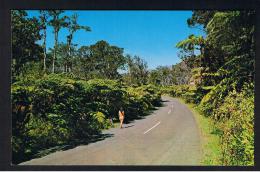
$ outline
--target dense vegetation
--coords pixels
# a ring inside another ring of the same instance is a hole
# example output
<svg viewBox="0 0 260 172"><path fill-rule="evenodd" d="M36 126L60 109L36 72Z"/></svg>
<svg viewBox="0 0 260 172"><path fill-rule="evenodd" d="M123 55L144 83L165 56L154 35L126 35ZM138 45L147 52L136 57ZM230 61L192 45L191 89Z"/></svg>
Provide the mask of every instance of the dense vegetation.
<svg viewBox="0 0 260 172"><path fill-rule="evenodd" d="M255 29L254 23L255 19L255 11L230 11L226 12L208 11L194 11L192 16L187 22L190 27L199 27L205 31L206 37L191 35L176 45L180 49L181 59L188 64L192 64L190 72L190 85L184 85L164 87L162 91L171 95L183 97L188 102L196 103L198 108L204 115L213 119L221 137L221 146L222 156L219 160L222 165L254 165L254 71L255 49L254 33ZM196 50L201 52L197 55L194 53Z"/></svg>
<svg viewBox="0 0 260 172"><path fill-rule="evenodd" d="M74 34L80 29L85 30L88 35L92 28L88 26L82 26L77 23L77 15L65 16L62 10L39 11L40 17L28 17L26 11L20 10L11 11L12 19L12 124L13 128L12 135L13 163L18 163L34 156L38 151L60 145L76 143L75 141L84 139L88 140L95 136L100 134L101 130L111 127L110 118L117 120L118 108L123 107L127 115L126 120L130 121L144 115L155 106L160 105L160 93L166 93L176 97L182 97L187 101L195 104L203 115L213 119L221 140L222 155L219 159L219 165L254 165L254 65L255 51L254 31L255 11L194 11L191 17L187 22L189 27L194 27L204 30L205 35L201 36L192 35L175 46L180 49L179 55L181 62L171 66L160 66L153 70L149 70L146 62L138 56L124 55L124 49L110 44L103 40L99 41L92 45L85 45L78 47L73 41ZM46 39L47 35L46 30L48 26L53 29L55 45L47 51ZM68 29L67 42L58 42L60 29Z"/></svg>
<svg viewBox="0 0 260 172"><path fill-rule="evenodd" d="M101 130L111 126L109 119L117 120L118 107L124 107L127 114L126 122L142 116L147 111L156 105L158 106L160 102L160 95L155 92L157 89L149 85L140 87L126 87L114 80L105 80L95 79L86 81L84 80L76 80L64 75L52 74L39 79L31 81L21 81L14 83L12 87L13 131L12 144L13 142L13 155L15 160L20 161L25 160L29 157L35 154L40 150L54 146L65 144L71 144L81 140L87 140L96 135L100 134Z"/></svg>

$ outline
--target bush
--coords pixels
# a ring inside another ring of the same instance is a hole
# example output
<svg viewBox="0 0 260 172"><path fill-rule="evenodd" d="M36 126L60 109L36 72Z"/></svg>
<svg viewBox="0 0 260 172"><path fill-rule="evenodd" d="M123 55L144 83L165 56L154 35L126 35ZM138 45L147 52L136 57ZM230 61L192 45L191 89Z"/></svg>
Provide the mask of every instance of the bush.
<svg viewBox="0 0 260 172"><path fill-rule="evenodd" d="M211 86L205 87L198 86L200 87L190 86L187 92L183 94L182 93L182 98L188 103L192 103L199 104L205 95L213 88L215 88Z"/></svg>
<svg viewBox="0 0 260 172"><path fill-rule="evenodd" d="M146 111L154 107L155 106L159 106L161 102L161 94L158 88L152 85L142 85L144 86L134 87L128 87L125 89L127 94L126 93L124 98L126 103L125 105L126 109L126 114L130 115L128 116L126 116L126 120L131 120L144 114L145 112Z"/></svg>
<svg viewBox="0 0 260 172"><path fill-rule="evenodd" d="M231 84L232 82L232 80L228 78L225 78L217 85L210 90L202 99L199 105L199 109L207 116L212 116L213 112L213 110L218 108L223 102L224 98L227 96L229 92L235 89L235 83Z"/></svg>
<svg viewBox="0 0 260 172"><path fill-rule="evenodd" d="M182 95L186 93L189 89L189 86L187 85L174 85L172 86L166 87L162 87L161 90L162 93L165 94L169 94L170 96L177 97L182 97Z"/></svg>
<svg viewBox="0 0 260 172"><path fill-rule="evenodd" d="M254 165L254 100L253 85L246 85L240 93L234 90L228 94L223 103L219 108L214 110L214 119L218 121L217 126L222 130L221 141L223 155L222 158L223 165Z"/></svg>
<svg viewBox="0 0 260 172"><path fill-rule="evenodd" d="M59 76L52 75L35 81L32 86L22 86L27 84L22 82L12 85L12 107L13 135L14 159L19 159L21 154L29 155L34 154L36 150L48 148L52 146L72 142L78 138L88 138L95 134L98 134L102 128L99 119L91 113L97 112L99 107L92 97L93 93L95 93L95 88L85 82L77 82L68 78L62 78ZM22 142L22 144L17 144L17 142Z"/></svg>
<svg viewBox="0 0 260 172"><path fill-rule="evenodd" d="M157 88L151 85L136 87L124 87L118 82L114 80L102 80L96 79L87 81L79 80L74 80L71 76L51 74L40 79L28 80L23 80L13 83L11 88L12 98L12 122L13 128L12 135L13 161L15 163L26 160L38 151L44 149L63 144L72 143L76 140L84 138L88 139L100 133L102 129L109 128L110 126L109 118L118 118L118 111L121 106L126 110L126 121L131 120L143 115L147 111L160 103L160 94Z"/></svg>

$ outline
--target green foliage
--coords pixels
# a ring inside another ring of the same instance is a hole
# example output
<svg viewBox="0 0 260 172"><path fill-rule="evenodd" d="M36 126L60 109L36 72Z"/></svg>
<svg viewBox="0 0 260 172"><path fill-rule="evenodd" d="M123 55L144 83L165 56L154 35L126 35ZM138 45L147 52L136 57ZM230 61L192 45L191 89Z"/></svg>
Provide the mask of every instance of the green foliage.
<svg viewBox="0 0 260 172"><path fill-rule="evenodd" d="M66 20L67 18L67 16L65 16L61 17L61 14L64 13L64 10L49 10L48 13L51 18L48 24L53 27L54 39L55 43L54 44L54 50L52 58L52 73L56 72L55 71L55 64L57 57L56 57L58 42L58 36L59 32L62 27L66 27L68 24Z"/></svg>
<svg viewBox="0 0 260 172"><path fill-rule="evenodd" d="M194 103L198 105L198 109L206 116L210 116L214 123L215 130L217 131L220 136L220 142L221 154L217 155L219 156L217 161L223 165L254 165L254 91L254 87L253 83L249 84L245 84L239 92L236 82L229 85L230 79L226 79L216 86L198 87L185 85L181 86L162 87L161 89L162 93L169 94L176 97L180 97L184 99L186 103Z"/></svg>
<svg viewBox="0 0 260 172"><path fill-rule="evenodd" d="M74 140L85 138L88 139L100 133L102 129L110 128L109 118L113 118L117 120L119 107L123 107L126 113L126 122L140 117L155 106L160 104L160 92L155 86L149 85L133 88L124 86L119 82L115 80L106 80L96 79L87 81L81 80L76 80L65 74L53 74L45 76L40 79L30 78L13 83L11 92L12 94L12 126L13 124L12 138L13 158L15 163L26 160L41 150L55 146L74 142Z"/></svg>
<svg viewBox="0 0 260 172"><path fill-rule="evenodd" d="M17 147L16 152L21 152L25 153L35 150L44 148L71 141L76 138L88 137L99 132L101 128L93 128L90 124L97 120L90 115L95 109L95 104L90 102L91 90L85 90L83 84L68 78L61 78L52 74L50 77L45 77L34 82L33 82L31 86L22 86L27 84L21 83L13 84L12 88L13 126L13 137L21 139L23 143L18 149ZM19 159L15 155L14 153L14 159ZM93 90L95 88L89 88Z"/></svg>
<svg viewBox="0 0 260 172"><path fill-rule="evenodd" d="M198 87L190 85L172 85L174 86L165 87L161 87L161 92L165 94L168 94L174 97L179 97L184 99L186 103L192 103L199 104L206 93L208 93L211 88L212 90L212 87Z"/></svg>
<svg viewBox="0 0 260 172"><path fill-rule="evenodd" d="M91 113L91 115L94 119L93 123L92 125L96 127L98 128L96 129L105 129L109 128L109 120L106 119L105 115L101 112L97 112L95 113Z"/></svg>
<svg viewBox="0 0 260 172"><path fill-rule="evenodd" d="M161 87L161 92L165 94L168 94L174 97L182 97L182 95L186 93L189 89L189 86L187 85L172 85L174 86L165 87Z"/></svg>
<svg viewBox="0 0 260 172"><path fill-rule="evenodd" d="M159 66L155 69L149 72L148 77L148 83L159 86L163 86L180 85L187 84L190 82L191 74L191 70L190 66L192 66L190 63L192 62L188 60L185 60L175 65L169 66L171 67L165 66Z"/></svg>
<svg viewBox="0 0 260 172"><path fill-rule="evenodd" d="M164 66L160 66L158 67L154 70L153 70L150 72L149 73L148 82L155 85L159 85L166 86L174 84L176 82L176 78L174 78L174 75L172 69L169 67Z"/></svg>
<svg viewBox="0 0 260 172"><path fill-rule="evenodd" d="M22 10L12 10L11 13L12 20L11 24L12 38L12 65L13 81L17 80L16 79L16 76L21 74L21 69L25 67L23 66L33 61L36 62L40 61L41 57L42 49L36 42L40 40L41 38L40 31L39 22L35 17L31 18L28 18L27 15L26 11Z"/></svg>
<svg viewBox="0 0 260 172"><path fill-rule="evenodd" d="M253 84L249 85L245 85L244 89L240 93L234 90L228 94L223 103L218 109L214 109L214 118L219 120L218 125L222 132L221 139L222 156L221 159L223 165L254 165L254 99Z"/></svg>
<svg viewBox="0 0 260 172"><path fill-rule="evenodd" d="M223 101L226 96L227 96L228 92L233 91L231 90L235 89L236 83L232 83L232 80L229 78L224 78L220 83L210 90L210 92L205 95L202 99L199 105L200 110L207 116L211 116L213 112L213 110L218 108Z"/></svg>
<svg viewBox="0 0 260 172"><path fill-rule="evenodd" d="M77 19L78 21L78 16L76 13L71 16L72 17L68 17L67 26L69 33L69 35L67 37L67 49L68 50L64 51L68 53L64 56L62 57L65 58L66 56L66 60L64 64L65 68L65 72L70 72L72 69L72 65L74 69L74 64L72 61L74 58L74 57L71 50L72 48L72 42L73 36L76 31L81 29L85 31L91 31L90 27L86 26L82 26L78 24Z"/></svg>
<svg viewBox="0 0 260 172"><path fill-rule="evenodd" d="M129 115L126 119L127 121L130 120L134 119L141 116L147 111L151 109L155 106L159 106L161 102L161 94L158 88L152 85L142 85L144 86L134 87L129 87L125 88L126 93L124 99L126 103L124 106L127 107L126 110L126 114L130 114Z"/></svg>
<svg viewBox="0 0 260 172"><path fill-rule="evenodd" d="M214 11L194 11L192 16L188 21L188 25L192 27L200 24L206 32L206 37L200 48L202 54L195 56L200 63L198 67L194 69L192 78L197 86L197 89L192 91L190 90L182 96L189 102L195 101L204 115L209 116L214 120L216 126L221 134L222 155L221 160L223 165L253 165L254 161L254 147L253 140L254 134L253 130L254 126L253 120L254 112L254 96L253 92L254 75L255 43L254 39L255 23L255 11L226 11L222 12ZM190 38L179 43L179 47L184 50L193 50L194 46L189 46L194 39Z"/></svg>
<svg viewBox="0 0 260 172"><path fill-rule="evenodd" d="M69 143L76 139L84 138L89 139L93 136L99 134L101 130L110 127L109 118L118 119L118 108L123 107L126 113L126 122L142 117L147 111L160 104L160 97L161 93L183 98L186 102L196 104L204 115L212 118L221 134L222 144L222 155L221 160L224 165L253 165L254 161L254 125L253 121L254 99L253 89L254 77L255 42L254 38L255 28L255 11L194 11L191 18L187 22L190 27L202 26L207 36L190 36L176 45L180 50L181 62L170 67L161 66L152 71L148 71L147 64L144 60L137 56L124 56L123 48L110 45L105 41L98 41L95 45L83 46L78 49L72 44L73 34L79 29L90 31L89 27L80 26L77 22L77 14L70 17L62 16L63 10L41 11L41 18L29 18L24 10L11 10L12 22L12 98L12 146L14 163L26 160L36 154L36 150L45 149L54 146ZM46 30L47 24L53 27L55 44L50 53L46 53ZM58 44L58 33L62 27L67 27L69 33L66 44ZM61 73L48 75L48 69L52 66L52 72ZM36 43L43 37L43 45L41 46ZM125 69L127 66L127 72L122 74L118 71ZM43 30L43 36L39 33Z"/></svg>
<svg viewBox="0 0 260 172"><path fill-rule="evenodd" d="M192 59L192 62L194 63L195 59L194 60L195 54L195 50L201 50L202 46L203 46L205 41L202 36L196 36L192 34L193 35L188 35L190 36L186 39L177 43L176 47L180 49L181 49L181 59L183 60ZM195 64L190 64L192 65L195 66L193 65Z"/></svg>
<svg viewBox="0 0 260 172"><path fill-rule="evenodd" d="M125 57L123 55L123 48L120 48L116 46L111 45L105 41L101 40L102 41L99 41L95 44L88 47L83 47L83 49L80 49L80 56L85 56L85 58L83 61L83 65L87 66L86 67L86 72L88 72L90 76L87 77L92 79L95 78L116 79L120 78L119 77L118 69L122 69L123 68L125 63L126 63Z"/></svg>
<svg viewBox="0 0 260 172"><path fill-rule="evenodd" d="M217 11L209 10L211 11L203 10L195 10L197 11L193 11L192 17L187 20L187 23L189 27L194 27L198 25L202 25L204 29L206 26L212 18L216 12Z"/></svg>
<svg viewBox="0 0 260 172"><path fill-rule="evenodd" d="M40 10L39 13L40 11L40 21L39 19L41 29L43 34L42 35L43 42L42 46L43 50L43 71L46 72L46 60L47 56L46 49L46 44L47 30L48 16L49 18L48 12L44 10Z"/></svg>
<svg viewBox="0 0 260 172"><path fill-rule="evenodd" d="M127 65L128 73L124 75L123 80L124 78L124 82L125 82L129 85L136 85L141 86L139 85L147 84L148 70L147 62L142 59L138 56L130 57L132 56L128 55L126 57L126 61Z"/></svg>

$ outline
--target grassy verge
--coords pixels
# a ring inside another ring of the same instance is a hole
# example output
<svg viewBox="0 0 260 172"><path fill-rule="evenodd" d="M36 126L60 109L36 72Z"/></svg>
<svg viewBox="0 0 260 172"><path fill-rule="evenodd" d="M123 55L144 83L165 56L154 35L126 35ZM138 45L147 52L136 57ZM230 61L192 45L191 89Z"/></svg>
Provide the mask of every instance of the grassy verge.
<svg viewBox="0 0 260 172"><path fill-rule="evenodd" d="M186 103L183 99L179 98L180 101L188 106L194 115L195 118L197 123L200 130L202 141L203 154L203 158L201 162L202 165L220 165L219 159L221 155L220 148L220 139L216 132L216 128L215 128L212 120L200 114L199 110L197 109L195 104L190 103Z"/></svg>
<svg viewBox="0 0 260 172"><path fill-rule="evenodd" d="M120 126L120 122L116 121L113 121L113 123L109 128L101 130L103 131L107 130L111 128L119 128Z"/></svg>

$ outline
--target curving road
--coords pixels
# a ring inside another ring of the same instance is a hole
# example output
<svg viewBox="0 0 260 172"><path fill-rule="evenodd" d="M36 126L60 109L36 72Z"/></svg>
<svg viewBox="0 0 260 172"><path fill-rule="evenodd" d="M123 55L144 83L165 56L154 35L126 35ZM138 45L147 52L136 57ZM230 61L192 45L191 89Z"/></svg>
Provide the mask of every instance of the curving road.
<svg viewBox="0 0 260 172"><path fill-rule="evenodd" d="M125 124L123 129L115 128L110 129L103 132L105 134L111 134L113 136L98 142L80 146L69 150L56 152L41 158L28 161L19 165L200 165L200 160L202 155L202 151L200 137L200 133L192 113L188 108L177 99L168 97L161 97L164 101L163 106L156 110L150 115L141 120L137 120L129 124Z"/></svg>

